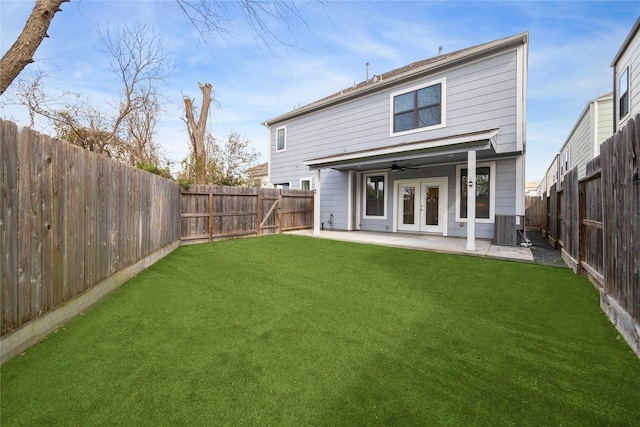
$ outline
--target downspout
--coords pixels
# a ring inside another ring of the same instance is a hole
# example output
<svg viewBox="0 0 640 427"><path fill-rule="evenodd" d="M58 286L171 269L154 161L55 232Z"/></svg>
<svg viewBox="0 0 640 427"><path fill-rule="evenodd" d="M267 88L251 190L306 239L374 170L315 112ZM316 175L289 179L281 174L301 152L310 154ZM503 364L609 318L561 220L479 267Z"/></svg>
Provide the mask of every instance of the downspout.
<svg viewBox="0 0 640 427"><path fill-rule="evenodd" d="M613 134L615 134L617 130L618 102L618 92L616 74L617 76L617 66L613 64Z"/></svg>

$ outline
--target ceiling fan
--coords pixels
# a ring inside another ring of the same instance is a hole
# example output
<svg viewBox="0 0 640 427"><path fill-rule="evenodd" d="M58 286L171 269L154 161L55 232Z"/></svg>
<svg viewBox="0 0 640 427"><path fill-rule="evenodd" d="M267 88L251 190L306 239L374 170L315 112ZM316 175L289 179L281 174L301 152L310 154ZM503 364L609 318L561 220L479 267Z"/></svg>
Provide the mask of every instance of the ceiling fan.
<svg viewBox="0 0 640 427"><path fill-rule="evenodd" d="M399 166L394 160L389 170L393 172L396 171L403 171L409 169L418 169L406 166Z"/></svg>

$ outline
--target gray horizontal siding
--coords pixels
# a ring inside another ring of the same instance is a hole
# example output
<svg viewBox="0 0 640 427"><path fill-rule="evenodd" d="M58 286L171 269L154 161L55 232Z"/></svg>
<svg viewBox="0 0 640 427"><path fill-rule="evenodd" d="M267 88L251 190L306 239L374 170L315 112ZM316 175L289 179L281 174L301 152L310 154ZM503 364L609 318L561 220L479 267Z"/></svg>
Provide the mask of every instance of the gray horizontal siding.
<svg viewBox="0 0 640 427"><path fill-rule="evenodd" d="M331 229L346 230L348 223L348 206L349 202L347 197L348 181L348 173L331 170L325 170L321 175L321 223L324 223L325 229ZM332 224L329 223L331 219L331 215L333 215Z"/></svg>
<svg viewBox="0 0 640 427"><path fill-rule="evenodd" d="M496 162L496 185L495 190L496 194L495 207L495 215L515 215L516 193L516 159L507 159Z"/></svg>
<svg viewBox="0 0 640 427"><path fill-rule="evenodd" d="M500 153L516 150L516 87L516 51L512 50L495 56L386 90L285 122L287 133L287 146L284 152L275 152L275 129L281 125L271 127L271 182L296 182L307 173L306 168L299 168L303 161L342 153L406 143L495 128L500 128L497 145ZM446 127L406 135L390 137L390 94L446 77Z"/></svg>

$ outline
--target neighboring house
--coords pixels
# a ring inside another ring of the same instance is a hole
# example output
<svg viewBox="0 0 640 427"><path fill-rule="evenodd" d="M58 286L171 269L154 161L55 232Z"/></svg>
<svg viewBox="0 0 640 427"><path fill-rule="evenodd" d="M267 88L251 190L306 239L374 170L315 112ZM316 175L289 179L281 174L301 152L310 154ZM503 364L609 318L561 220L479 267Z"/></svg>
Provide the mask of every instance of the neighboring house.
<svg viewBox="0 0 640 427"><path fill-rule="evenodd" d="M614 132L622 129L628 120L640 113L640 19L639 17L632 29L614 58L611 65L613 67L614 81L614 97L615 101L614 112Z"/></svg>
<svg viewBox="0 0 640 427"><path fill-rule="evenodd" d="M537 196L538 194L537 190L540 184L540 182L536 181L534 182L527 182L525 185L525 195L528 196Z"/></svg>
<svg viewBox="0 0 640 427"><path fill-rule="evenodd" d="M539 192L541 196L547 197L550 195L550 191L551 187L559 181L559 156L560 155L556 154L549 167L541 183L542 188Z"/></svg>
<svg viewBox="0 0 640 427"><path fill-rule="evenodd" d="M589 102L578 119L562 147L559 154L559 176L561 181L566 173L578 166L578 179L584 178L586 174L586 164L600 154L600 144L613 135L613 93L609 93Z"/></svg>
<svg viewBox="0 0 640 427"><path fill-rule="evenodd" d="M475 250L475 238L493 239L496 215L524 215L524 169L528 36L526 32L517 35L417 62L372 78L327 97L264 122L270 132L270 177L272 183L297 188L307 185L316 192L314 233L318 234L323 222L335 229L428 233L467 238L467 250Z"/></svg>
<svg viewBox="0 0 640 427"><path fill-rule="evenodd" d="M269 163L265 162L249 169L245 172L248 178L248 182L250 186L254 187L263 188L273 188L269 181L269 176L268 172L269 168Z"/></svg>

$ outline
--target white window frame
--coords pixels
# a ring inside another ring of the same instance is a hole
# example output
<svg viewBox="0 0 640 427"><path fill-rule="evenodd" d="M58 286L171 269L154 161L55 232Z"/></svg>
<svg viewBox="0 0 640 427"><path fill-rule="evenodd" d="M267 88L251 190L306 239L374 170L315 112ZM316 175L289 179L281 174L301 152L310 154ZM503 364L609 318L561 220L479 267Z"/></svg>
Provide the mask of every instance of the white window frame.
<svg viewBox="0 0 640 427"><path fill-rule="evenodd" d="M301 177L299 181L299 189L302 190L302 185L303 181L309 181L309 190L313 190L313 178L311 177Z"/></svg>
<svg viewBox="0 0 640 427"><path fill-rule="evenodd" d="M275 129L275 144L276 152L282 152L286 151L287 141L287 135L286 126L282 126ZM284 130L284 146L282 149L278 149L278 133L280 130Z"/></svg>
<svg viewBox="0 0 640 427"><path fill-rule="evenodd" d="M630 66L625 66L623 71L619 74L617 83L618 89L617 99L616 100L617 104L618 116L617 120L622 120L629 115L630 111L631 102L630 97ZM620 86L620 82L621 78L626 72L626 86L624 89L624 93L626 93L626 111L624 115L621 114L620 102L623 94L622 89Z"/></svg>
<svg viewBox="0 0 640 427"><path fill-rule="evenodd" d="M495 203L496 195L495 191L496 185L496 162L486 162L482 163L477 163L475 168L486 167L490 167L490 205L489 218L476 218L476 223L493 223L495 215ZM460 189L461 185L460 175L462 169L468 169L468 164L460 164L456 166L456 193L455 216L455 222L467 222L469 218L461 218L460 213L460 205L461 193Z"/></svg>
<svg viewBox="0 0 640 427"><path fill-rule="evenodd" d="M390 94L390 106L389 133L390 137L401 136L406 135L442 128L446 126L446 78L445 77L434 80L397 91ZM411 92L413 92L428 87L433 86L438 84L441 84L441 123L435 125L407 130L399 132L394 132L394 97Z"/></svg>
<svg viewBox="0 0 640 427"><path fill-rule="evenodd" d="M389 190L388 185L389 185L388 172L379 172L377 173L368 173L362 175L362 193L363 219L386 220L387 218L387 214ZM366 190L367 178L373 176L383 176L384 180L383 216L368 216L366 208L366 196L367 198Z"/></svg>

